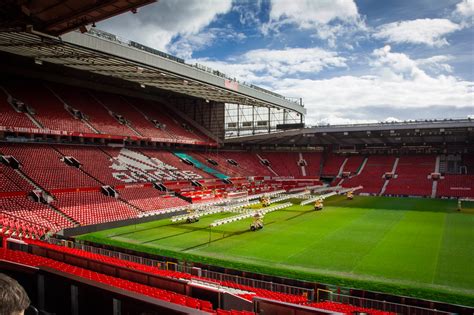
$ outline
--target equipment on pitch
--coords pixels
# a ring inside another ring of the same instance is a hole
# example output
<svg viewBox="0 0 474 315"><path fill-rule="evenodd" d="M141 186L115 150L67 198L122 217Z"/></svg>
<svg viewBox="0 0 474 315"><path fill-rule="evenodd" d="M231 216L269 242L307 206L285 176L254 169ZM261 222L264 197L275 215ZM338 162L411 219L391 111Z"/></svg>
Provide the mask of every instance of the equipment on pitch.
<svg viewBox="0 0 474 315"><path fill-rule="evenodd" d="M353 192L352 190L346 193L347 200L353 200L354 197Z"/></svg>
<svg viewBox="0 0 474 315"><path fill-rule="evenodd" d="M270 198L268 196L264 195L261 197L260 198L260 203L261 203L263 207L268 207L270 204Z"/></svg>
<svg viewBox="0 0 474 315"><path fill-rule="evenodd" d="M322 210L324 206L323 203L323 199L317 199L315 203L314 208L316 210Z"/></svg>
<svg viewBox="0 0 474 315"><path fill-rule="evenodd" d="M287 203L274 205L269 207L258 209L239 214L234 216L221 219L215 221L210 224L210 227L213 227L233 222L238 221L252 217L254 217L255 213L258 212L263 216L268 213L271 212L286 208L292 205L292 203L288 202Z"/></svg>
<svg viewBox="0 0 474 315"><path fill-rule="evenodd" d="M187 214L186 222L189 223L194 223L199 221L199 215L197 215L197 210L191 208L187 210L188 216Z"/></svg>
<svg viewBox="0 0 474 315"><path fill-rule="evenodd" d="M250 230L252 231L255 231L263 228L263 214L262 214L258 211L256 211L253 217L253 221L250 226Z"/></svg>

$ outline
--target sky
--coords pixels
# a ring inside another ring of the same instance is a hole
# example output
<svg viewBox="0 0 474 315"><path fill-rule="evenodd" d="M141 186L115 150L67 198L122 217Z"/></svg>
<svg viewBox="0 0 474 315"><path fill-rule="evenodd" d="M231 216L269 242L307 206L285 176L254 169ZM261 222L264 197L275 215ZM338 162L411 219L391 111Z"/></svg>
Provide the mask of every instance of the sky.
<svg viewBox="0 0 474 315"><path fill-rule="evenodd" d="M302 98L307 111L306 124L337 124L419 119L434 119L474 117L474 0L161 0L139 9L137 14L127 13L112 18L98 24L98 28L185 59L187 63L205 65L244 82L252 83L289 97Z"/></svg>

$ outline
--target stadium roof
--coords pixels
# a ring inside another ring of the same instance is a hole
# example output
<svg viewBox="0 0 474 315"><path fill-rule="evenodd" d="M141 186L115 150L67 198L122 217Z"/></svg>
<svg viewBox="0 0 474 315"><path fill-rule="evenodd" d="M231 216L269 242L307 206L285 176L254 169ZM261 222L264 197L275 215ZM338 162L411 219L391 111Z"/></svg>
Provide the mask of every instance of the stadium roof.
<svg viewBox="0 0 474 315"><path fill-rule="evenodd" d="M337 144L340 145L383 145L434 144L452 144L459 143L474 145L474 119L447 119L445 120L415 121L369 124L341 125L336 126L326 125L286 131L227 139L225 141L226 144L238 144L277 145L316 146Z"/></svg>
<svg viewBox="0 0 474 315"><path fill-rule="evenodd" d="M134 82L143 87L151 86L211 101L267 107L282 108L304 115L307 110L299 103L258 87L245 85L215 73L185 63L177 58L130 41L125 42L111 34L92 30L86 33L71 32L60 37L53 37L31 30L29 31L6 31L0 32L0 50L14 54L32 58L38 64L45 62L51 63Z"/></svg>
<svg viewBox="0 0 474 315"><path fill-rule="evenodd" d="M28 25L32 26L37 30L50 35L60 35L75 29L100 21L127 11L134 11L139 7L156 1L154 0L103 0L99 1L95 0L32 0L28 1L14 0L3 0L0 9L0 28L24 27Z"/></svg>

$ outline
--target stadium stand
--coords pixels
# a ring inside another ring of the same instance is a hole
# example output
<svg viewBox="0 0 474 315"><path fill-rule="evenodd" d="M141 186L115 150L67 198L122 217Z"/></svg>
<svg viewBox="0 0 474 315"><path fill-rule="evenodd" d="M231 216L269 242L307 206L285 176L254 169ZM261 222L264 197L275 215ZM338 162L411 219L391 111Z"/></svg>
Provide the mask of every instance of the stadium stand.
<svg viewBox="0 0 474 315"><path fill-rule="evenodd" d="M369 308L353 306L354 305L339 303L340 302L324 301L326 302L312 303L307 305L317 308L341 313L350 315L351 314L359 314L380 315L395 315L396 313L381 311Z"/></svg>
<svg viewBox="0 0 474 315"><path fill-rule="evenodd" d="M84 191L80 192L60 193L56 195L58 199L52 204L57 208L71 218L83 225L93 224L105 222L121 220L136 217L139 211L133 208L113 197L107 196L98 191Z"/></svg>
<svg viewBox="0 0 474 315"><path fill-rule="evenodd" d="M321 170L322 154L319 152L313 152L309 153L306 152L301 154L301 156L304 160L306 163L305 169L307 178L308 177L315 177L319 178L321 174Z"/></svg>
<svg viewBox="0 0 474 315"><path fill-rule="evenodd" d="M437 194L438 197L465 197L474 198L474 176L470 175L456 175L446 174L438 181Z"/></svg>
<svg viewBox="0 0 474 315"><path fill-rule="evenodd" d="M278 176L287 177L291 177L298 178L303 176L301 169L301 167L297 164L300 159L299 153L293 152L266 152L260 154L261 157L268 160L270 163L270 167L276 172Z"/></svg>
<svg viewBox="0 0 474 315"><path fill-rule="evenodd" d="M179 198L173 196L167 195L163 192L160 192L156 189L152 187L132 187L119 190L120 198L124 200L130 204L144 211L150 211L170 208L188 205L189 203Z"/></svg>
<svg viewBox="0 0 474 315"><path fill-rule="evenodd" d="M5 249L0 249L0 259L16 262L21 264L34 267L45 266L97 282L125 290L130 291L148 296L173 303L190 307L197 309L201 309L212 312L212 306L209 302L197 299L173 292L115 277L85 269L48 258L30 254L20 251Z"/></svg>
<svg viewBox="0 0 474 315"><path fill-rule="evenodd" d="M348 158L347 156L347 161L345 165L344 164L343 172L348 172L352 175L353 175L358 172L365 158L364 156L349 156Z"/></svg>
<svg viewBox="0 0 474 315"><path fill-rule="evenodd" d="M385 181L384 174L392 171L392 168L395 161L395 157L389 156L370 156L367 161L360 174L347 179L342 183L342 187L356 187L362 184L363 188L360 192L364 193L375 194L379 194ZM356 163L350 164L351 174L355 167ZM345 165L344 170L347 170Z"/></svg>
<svg viewBox="0 0 474 315"><path fill-rule="evenodd" d="M131 136L137 135L129 128L121 124L110 114L108 110L99 103L96 98L93 97L89 90L61 85L52 85L52 90L56 92L67 104L83 113L87 118L87 120L99 133L112 135Z"/></svg>
<svg viewBox="0 0 474 315"><path fill-rule="evenodd" d="M322 176L333 177L337 176L346 158L345 156L338 155L331 153L329 153L326 157L324 161L323 167L321 173Z"/></svg>
<svg viewBox="0 0 474 315"><path fill-rule="evenodd" d="M79 169L68 165L60 159L64 157L51 146L47 145L21 144L0 144L0 153L6 155L10 155L16 158L21 164L20 170L40 186L48 190L60 190L68 188L89 187L96 187L101 185L97 181L84 173Z"/></svg>
<svg viewBox="0 0 474 315"><path fill-rule="evenodd" d="M226 153L213 153L193 152L191 155L202 163L206 164L220 172L227 175L231 177L240 177L245 176L245 170L239 165L233 165L229 163L227 158L222 154ZM217 163L217 165L210 162L211 160Z"/></svg>
<svg viewBox="0 0 474 315"><path fill-rule="evenodd" d="M93 132L89 127L80 120L73 117L65 108L65 106L58 97L41 82L29 81L24 80L20 81L15 81L11 80L4 84L4 88L16 99L21 101L27 105L32 107L35 111L34 118L41 124L43 128L55 130L90 133Z"/></svg>
<svg viewBox="0 0 474 315"><path fill-rule="evenodd" d="M142 100L130 99L134 106L151 121L155 120L161 127L165 131L173 137L179 140L190 141L192 142L197 141L207 141L205 136L181 120L176 119L177 115L172 116L164 105L148 100Z"/></svg>
<svg viewBox="0 0 474 315"><path fill-rule="evenodd" d="M0 115L0 125L8 127L29 128L34 128L36 127L32 121L23 113L17 112L13 107L8 101L8 96L5 92L4 88L0 84L0 111L3 115Z"/></svg>
<svg viewBox="0 0 474 315"><path fill-rule="evenodd" d="M429 179L429 175L435 171L436 157L432 155L422 156L400 156L394 177L390 179L385 191L385 195L401 195L408 194L414 196L430 196L432 191L432 180Z"/></svg>
<svg viewBox="0 0 474 315"><path fill-rule="evenodd" d="M246 170L245 176L256 176L254 175L263 176L275 176L266 166L262 165L259 159L256 154L251 152L235 151L228 151L230 152L225 152L225 156L229 159L236 161L242 168Z"/></svg>

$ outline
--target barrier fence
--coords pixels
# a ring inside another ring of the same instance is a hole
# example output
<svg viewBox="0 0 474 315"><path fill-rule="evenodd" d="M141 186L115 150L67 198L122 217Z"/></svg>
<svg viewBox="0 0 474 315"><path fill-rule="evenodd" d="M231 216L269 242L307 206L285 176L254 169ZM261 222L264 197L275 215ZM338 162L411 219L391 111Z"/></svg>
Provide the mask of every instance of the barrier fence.
<svg viewBox="0 0 474 315"><path fill-rule="evenodd" d="M353 305L354 306L375 309L387 312L390 312L398 314L405 314L428 315L448 315L453 313L426 308L407 305L384 301L370 299L352 296L336 293L330 290L318 289L316 293L316 301L319 302L327 301L336 302Z"/></svg>
<svg viewBox="0 0 474 315"><path fill-rule="evenodd" d="M337 293L330 290L318 289L315 293L314 289L310 289L249 278L212 271L204 269L200 269L200 279L205 278L222 282L229 281L240 285L277 292L307 297L308 301L314 301L318 302L327 301L337 302L351 305L359 307L370 308L393 313L402 314L431 315L449 315L453 313L426 308L414 306L353 296ZM163 270L170 270L182 272L190 274L196 274L196 268L191 265L182 264L174 262L156 260L139 256L72 242L53 238L48 239L51 244L64 245L89 252L103 255L154 267Z"/></svg>
<svg viewBox="0 0 474 315"><path fill-rule="evenodd" d="M204 269L201 269L201 277L213 280L234 282L238 284L260 289L264 289L277 292L302 296L306 296L310 302L314 299L314 290L282 284L270 282L217 272ZM170 270L182 272L190 274L194 274L193 266L178 264L174 262L162 261L124 253L83 244L66 241L68 247L79 249L92 253L112 257L145 265L155 267L161 270ZM48 241L53 244L60 245L64 245L65 240L50 238Z"/></svg>

